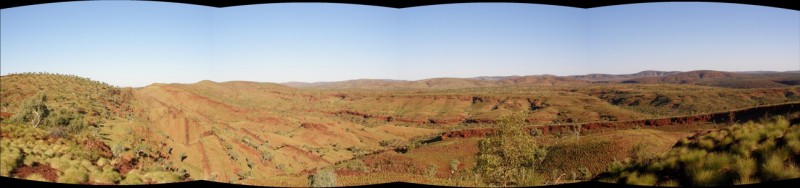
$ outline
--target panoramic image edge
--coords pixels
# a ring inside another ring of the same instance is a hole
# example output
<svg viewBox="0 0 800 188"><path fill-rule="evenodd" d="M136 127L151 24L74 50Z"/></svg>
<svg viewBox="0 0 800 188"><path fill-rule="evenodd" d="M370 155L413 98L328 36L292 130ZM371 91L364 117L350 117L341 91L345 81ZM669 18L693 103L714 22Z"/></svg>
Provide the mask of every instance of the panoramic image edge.
<svg viewBox="0 0 800 188"><path fill-rule="evenodd" d="M755 5L705 2L655 2L588 8L519 3L456 3L398 9L367 5L332 3L283 3L248 5L219 8L177 3L132 1L85 1L42 4L0 9L0 178L22 182L12 186L175 185L298 187L331 187L399 185L473 187L584 186L663 186L672 187L797 185L800 175L800 11Z"/></svg>

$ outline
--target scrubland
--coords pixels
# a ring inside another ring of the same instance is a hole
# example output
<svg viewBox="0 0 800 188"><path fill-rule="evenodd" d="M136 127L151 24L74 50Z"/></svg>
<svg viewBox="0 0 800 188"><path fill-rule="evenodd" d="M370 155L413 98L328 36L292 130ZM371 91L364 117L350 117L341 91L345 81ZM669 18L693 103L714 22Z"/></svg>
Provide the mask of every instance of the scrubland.
<svg viewBox="0 0 800 188"><path fill-rule="evenodd" d="M628 125L632 122L716 113L721 114L755 107L768 108L800 104L800 86L776 85L772 87L726 87L730 80L690 82L698 84L668 83L670 79L632 83L596 83L558 78L512 78L524 84L514 85L512 81L492 84L454 79L436 79L405 84L400 87L310 87L296 88L272 83L203 81L192 84L153 84L140 88L121 88L77 76L42 73L4 75L0 81L2 146L1 176L42 181L79 184L142 184L205 180L240 184L278 186L341 185L360 185L402 181L426 184L456 186L529 185L557 184L592 180L645 185L722 185L755 183L797 177L796 123L799 115L790 113L771 121L725 120L705 119L662 126ZM481 153L502 151L481 149L481 141L497 136L480 130L503 128L502 116L518 114L518 124L526 129L518 141L530 141L547 154L520 164L530 165L525 176L503 182L486 173L485 166L504 169ZM463 138L442 136L454 130L477 134ZM771 116L780 114L750 114L754 116ZM771 80L758 78L757 83Z"/></svg>

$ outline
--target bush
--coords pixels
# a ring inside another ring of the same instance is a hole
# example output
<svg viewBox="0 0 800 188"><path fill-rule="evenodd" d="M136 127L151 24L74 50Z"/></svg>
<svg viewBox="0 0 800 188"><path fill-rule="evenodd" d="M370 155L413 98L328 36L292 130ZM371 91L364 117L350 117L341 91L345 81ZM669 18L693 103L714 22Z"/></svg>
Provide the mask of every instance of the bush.
<svg viewBox="0 0 800 188"><path fill-rule="evenodd" d="M734 164L733 169L736 174L738 177L738 182L735 183L738 184L742 184L755 183L753 178L752 177L758 169L758 168L757 164L755 160L751 158L738 158Z"/></svg>
<svg viewBox="0 0 800 188"><path fill-rule="evenodd" d="M64 133L59 133L57 132L52 134L60 134L73 135L78 133L85 129L87 125L84 120L82 115L74 111L61 108L53 112L45 119L46 125L55 127L54 131L61 131Z"/></svg>
<svg viewBox="0 0 800 188"><path fill-rule="evenodd" d="M70 168L72 169L67 169L64 173L64 174L59 177L58 176L57 182L60 183L76 184L80 184L84 183L88 181L88 175L85 171L78 168Z"/></svg>
<svg viewBox="0 0 800 188"><path fill-rule="evenodd" d="M18 167L22 161L22 154L20 150L18 148L9 146L8 147L4 146L5 147L0 148L0 163L1 161L0 168L0 175L5 176L9 176L11 171Z"/></svg>
<svg viewBox="0 0 800 188"><path fill-rule="evenodd" d="M416 143L412 142L411 142L407 145L406 150L405 154L406 153L408 153L415 149L416 145Z"/></svg>
<svg viewBox="0 0 800 188"><path fill-rule="evenodd" d="M393 139L389 140L384 140L379 142L380 146L385 147L398 147L396 146L400 145L401 141L397 139Z"/></svg>
<svg viewBox="0 0 800 188"><path fill-rule="evenodd" d="M313 187L332 187L336 186L336 174L330 169L327 169L319 171L316 173L308 177L310 186Z"/></svg>
<svg viewBox="0 0 800 188"><path fill-rule="evenodd" d="M104 158L101 158L97 160L96 163L97 166L102 168L103 167L109 164L110 163L108 159Z"/></svg>
<svg viewBox="0 0 800 188"><path fill-rule="evenodd" d="M679 187L680 185L681 184L677 181L673 180L668 180L663 182L659 184L658 185L658 186L667 187Z"/></svg>
<svg viewBox="0 0 800 188"><path fill-rule="evenodd" d="M476 158L476 164L474 171L480 175L486 184L493 184L501 186L518 185L538 181L532 180L522 180L524 179L538 176L534 175L537 166L544 158L547 152L546 150L537 146L534 139L530 139L523 128L525 123L525 113L505 115L498 119L499 128L494 134L479 141L478 145L479 151Z"/></svg>
<svg viewBox="0 0 800 188"><path fill-rule="evenodd" d="M657 178L654 174L651 174L647 173L639 175L638 173L634 172L632 174L628 175L626 179L625 178L625 183L634 185L651 186L655 185L658 179Z"/></svg>
<svg viewBox="0 0 800 188"><path fill-rule="evenodd" d="M25 178L23 179L34 181L35 181L50 182L41 175L37 173L34 173L29 175Z"/></svg>
<svg viewBox="0 0 800 188"><path fill-rule="evenodd" d="M540 129L534 128L533 128L529 131L532 133L529 133L533 136L542 136L543 134L543 133Z"/></svg>
<svg viewBox="0 0 800 188"><path fill-rule="evenodd" d="M351 161L347 163L347 169L352 170L356 170L364 172L367 172L367 168L363 161L358 159L354 160L351 160Z"/></svg>
<svg viewBox="0 0 800 188"><path fill-rule="evenodd" d="M105 170L92 174L92 179L96 182L106 184L115 184L121 181L121 176L118 172L111 170Z"/></svg>
<svg viewBox="0 0 800 188"><path fill-rule="evenodd" d="M143 184L142 178L140 174L140 171L134 169L134 170L129 171L126 175L123 181L120 182L120 184L125 185L134 185Z"/></svg>
<svg viewBox="0 0 800 188"><path fill-rule="evenodd" d="M126 151L126 148L123 143L119 142L115 142L112 144L111 151L113 156L119 156L124 152Z"/></svg>
<svg viewBox="0 0 800 188"><path fill-rule="evenodd" d="M713 132L682 140L666 153L651 160L638 160L631 163L612 163L605 172L600 175L600 180L607 181L625 180L618 182L627 183L651 184L650 177L641 177L637 174L650 174L655 175L658 185L679 183L683 186L724 186L736 184L747 184L796 178L800 178L800 169L796 164L800 159L800 152L793 148L792 143L800 138L800 128L796 125L789 126L786 119L778 117L765 122L738 124Z"/></svg>
<svg viewBox="0 0 800 188"><path fill-rule="evenodd" d="M784 157L780 154L774 154L769 156L766 160L762 165L762 172L761 176L762 180L769 181L774 181L787 179L791 179L800 177L800 172L796 166L792 164L786 164L784 161Z"/></svg>
<svg viewBox="0 0 800 188"><path fill-rule="evenodd" d="M49 115L50 111L45 103L47 100L47 95L43 92L41 92L36 95L23 100L21 105L19 109L15 115L10 119L14 122L23 123L28 123L35 127L37 127L42 124L44 119Z"/></svg>
<svg viewBox="0 0 800 188"><path fill-rule="evenodd" d="M271 152L270 153L271 149L265 144L263 144L259 146L258 150L259 150L261 154L260 159L263 161L271 161L273 158L273 156Z"/></svg>

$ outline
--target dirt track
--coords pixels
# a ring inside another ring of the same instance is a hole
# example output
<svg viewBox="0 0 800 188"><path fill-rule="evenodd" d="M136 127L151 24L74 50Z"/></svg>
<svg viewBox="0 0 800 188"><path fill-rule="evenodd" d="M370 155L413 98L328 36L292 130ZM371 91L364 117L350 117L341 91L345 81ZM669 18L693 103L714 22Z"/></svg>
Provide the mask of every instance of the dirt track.
<svg viewBox="0 0 800 188"><path fill-rule="evenodd" d="M650 127L675 126L689 126L696 125L700 123L740 123L757 120L761 118L768 117L775 115L787 115L787 114L800 111L800 103L789 103L770 106L766 106L715 113L686 116L667 118L652 119L625 121L611 122L598 122L578 124L564 124L544 126L535 126L526 128L527 131L533 128L538 129L544 134L551 134L572 132L575 126L580 126L581 134L601 132L610 130L629 129L639 127L643 128ZM494 128L484 128L480 129L471 129L451 131L446 132L441 135L441 139L454 138L481 137L494 132Z"/></svg>

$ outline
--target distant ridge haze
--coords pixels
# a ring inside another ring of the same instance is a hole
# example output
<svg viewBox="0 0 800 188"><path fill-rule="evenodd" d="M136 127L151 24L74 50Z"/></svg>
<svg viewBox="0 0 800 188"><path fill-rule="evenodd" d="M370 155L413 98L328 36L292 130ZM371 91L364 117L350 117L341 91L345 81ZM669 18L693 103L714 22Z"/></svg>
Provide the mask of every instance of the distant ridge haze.
<svg viewBox="0 0 800 188"><path fill-rule="evenodd" d="M362 79L328 82L286 82L280 84L292 87L301 88L335 88L339 89L358 88L364 89L385 88L439 88L443 89L452 88L510 86L545 86L585 84L610 82L625 83L663 83L686 84L696 84L713 86L722 85L728 86L746 83L742 88L765 87L777 87L791 85L800 81L800 71L756 71L730 72L709 70L681 71L663 71L648 70L630 74L603 74L599 73L582 75L558 76L553 75L499 76L485 76L466 78L434 78L418 80Z"/></svg>

